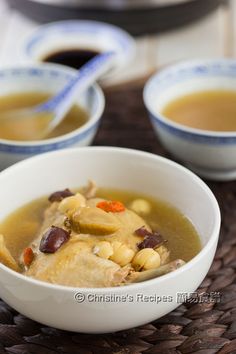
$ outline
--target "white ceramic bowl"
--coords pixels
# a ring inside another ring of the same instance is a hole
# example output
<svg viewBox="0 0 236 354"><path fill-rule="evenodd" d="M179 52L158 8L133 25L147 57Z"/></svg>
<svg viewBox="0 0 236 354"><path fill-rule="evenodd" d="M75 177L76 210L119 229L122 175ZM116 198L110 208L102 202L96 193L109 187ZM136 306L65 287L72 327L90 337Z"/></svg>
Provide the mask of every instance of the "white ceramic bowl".
<svg viewBox="0 0 236 354"><path fill-rule="evenodd" d="M5 168L16 162L31 156L37 154L74 146L85 146L91 143L96 133L104 108L104 96L99 86L95 84L78 97L77 103L81 105L89 114L89 120L81 127L67 134L55 138L38 141L23 142L0 139L0 170ZM57 92L75 75L76 70L53 64L47 64L43 65L35 65L28 67L19 67L0 70L0 96L2 96L14 93L30 92L34 91L51 93L53 94Z"/></svg>
<svg viewBox="0 0 236 354"><path fill-rule="evenodd" d="M154 75L147 83L144 90L144 101L150 116L151 121L158 136L163 145L175 156L181 160L191 169L204 177L215 180L227 180L236 179L236 132L215 132L196 129L175 123L161 114L162 109L169 102L178 97L186 94L206 90L232 90L236 91L236 61L228 59L202 60L184 62L171 66Z"/></svg>
<svg viewBox="0 0 236 354"><path fill-rule="evenodd" d="M113 68L102 78L107 78L120 70L134 58L136 47L134 39L125 31L118 27L103 22L83 20L68 20L64 21L54 22L49 24L40 26L25 38L19 52L21 62L26 63L39 62L47 55L62 49L82 48L87 49L93 49L99 52L104 51L114 51L116 58Z"/></svg>
<svg viewBox="0 0 236 354"><path fill-rule="evenodd" d="M17 273L0 264L0 297L19 312L46 325L52 326L67 330L91 333L101 333L122 330L147 323L168 313L178 306L178 293L184 293L188 294L196 289L205 277L212 262L216 249L220 225L220 214L217 202L211 191L200 179L187 169L167 159L148 153L127 149L100 147L89 147L86 148L63 150L38 156L19 163L2 172L0 176L0 220L4 219L10 213L31 200L66 187L72 188L84 185L88 178L93 178L99 186L124 189L142 193L164 200L175 206L193 222L200 235L203 248L200 253L184 266L174 272L152 280L123 287L93 289L79 288L73 288L50 284L31 279ZM156 304L155 296L162 300ZM163 297L168 297L167 302Z"/></svg>

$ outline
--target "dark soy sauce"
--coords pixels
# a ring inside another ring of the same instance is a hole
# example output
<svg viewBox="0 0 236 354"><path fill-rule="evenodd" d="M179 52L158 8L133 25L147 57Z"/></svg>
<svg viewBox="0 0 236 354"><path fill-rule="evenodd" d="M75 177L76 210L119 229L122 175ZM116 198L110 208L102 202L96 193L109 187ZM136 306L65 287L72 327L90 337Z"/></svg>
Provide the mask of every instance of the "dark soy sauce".
<svg viewBox="0 0 236 354"><path fill-rule="evenodd" d="M87 49L65 49L63 50L59 50L49 54L43 58L42 57L42 61L47 62L55 63L65 65L73 68L78 69L84 65L86 63L97 55L100 54L98 51Z"/></svg>

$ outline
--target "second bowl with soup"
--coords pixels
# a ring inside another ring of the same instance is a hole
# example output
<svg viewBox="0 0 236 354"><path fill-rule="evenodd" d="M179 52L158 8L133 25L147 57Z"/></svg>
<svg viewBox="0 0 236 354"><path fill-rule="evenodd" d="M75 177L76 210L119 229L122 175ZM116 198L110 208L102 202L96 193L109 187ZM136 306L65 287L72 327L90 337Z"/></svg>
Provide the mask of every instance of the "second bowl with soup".
<svg viewBox="0 0 236 354"><path fill-rule="evenodd" d="M21 119L19 121L15 120L11 122L6 120L0 122L0 170L18 161L33 155L73 146L85 146L91 143L96 133L104 108L105 102L103 92L97 84L94 84L82 94L77 99L74 105L63 122L43 140L31 140L30 135L27 141L21 139L21 131L29 129L33 121ZM46 100L60 90L77 72L73 69L67 68L63 66L54 64L45 64L43 65L35 65L27 67L18 67L10 69L4 69L0 70L0 112L37 105L37 104Z"/></svg>
<svg viewBox="0 0 236 354"><path fill-rule="evenodd" d="M162 144L176 157L184 162L188 167L204 177L215 180L230 180L236 178L236 60L222 59L220 60L203 60L184 62L175 65L163 70L152 77L145 86L144 95L144 101L150 116L152 124Z"/></svg>

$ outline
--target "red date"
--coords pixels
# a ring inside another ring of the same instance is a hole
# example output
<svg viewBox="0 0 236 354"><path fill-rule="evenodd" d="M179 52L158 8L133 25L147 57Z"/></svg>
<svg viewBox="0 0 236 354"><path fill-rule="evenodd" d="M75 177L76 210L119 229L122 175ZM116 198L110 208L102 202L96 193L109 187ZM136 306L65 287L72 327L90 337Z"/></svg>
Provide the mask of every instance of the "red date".
<svg viewBox="0 0 236 354"><path fill-rule="evenodd" d="M61 228L54 226L52 226L43 236L41 240L39 250L44 253L55 253L62 245L68 241L70 237L70 233L67 231Z"/></svg>
<svg viewBox="0 0 236 354"><path fill-rule="evenodd" d="M166 240L164 240L162 236L158 231L152 232L148 231L145 227L140 227L142 228L138 229L135 231L136 235L144 237L144 240L137 245L137 246L140 250L146 248L155 248L161 246L164 242L165 244Z"/></svg>
<svg viewBox="0 0 236 354"><path fill-rule="evenodd" d="M135 229L135 234L139 236L142 236L143 237L152 235L152 233L148 231L145 227L146 226L142 226L142 227L136 230Z"/></svg>
<svg viewBox="0 0 236 354"><path fill-rule="evenodd" d="M51 194L48 199L49 199L50 202L59 202L65 198L69 197L74 195L74 193L72 193L67 187L65 190L61 191L57 191Z"/></svg>

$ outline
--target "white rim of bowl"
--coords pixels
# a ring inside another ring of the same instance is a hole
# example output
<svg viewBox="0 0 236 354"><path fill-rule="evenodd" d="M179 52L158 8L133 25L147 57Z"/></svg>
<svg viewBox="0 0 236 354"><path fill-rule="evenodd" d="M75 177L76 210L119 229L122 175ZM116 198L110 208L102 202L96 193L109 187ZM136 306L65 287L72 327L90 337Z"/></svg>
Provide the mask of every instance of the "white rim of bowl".
<svg viewBox="0 0 236 354"><path fill-rule="evenodd" d="M87 122L80 127L66 134L56 137L48 139L41 140L23 141L3 139L0 138L0 145L7 145L15 147L21 147L30 148L36 146L41 146L54 144L58 144L65 141L70 139L78 135L81 135L92 127L98 123L104 111L105 105L105 97L103 92L100 86L96 82L88 88L93 88L97 96L98 100L98 108L95 114L90 116ZM0 72L4 72L11 71L15 69L21 71L29 70L34 69L38 69L44 71L44 69L49 70L53 69L63 74L72 75L70 76L76 75L77 71L76 69L70 68L59 64L47 63L37 64L33 64L29 66L23 66L0 69Z"/></svg>
<svg viewBox="0 0 236 354"><path fill-rule="evenodd" d="M52 28L63 25L68 24L84 24L94 26L102 26L108 30L112 30L120 34L124 39L129 46L129 50L124 52L119 51L121 56L121 52L124 59L121 64L115 65L114 72L115 72L124 66L131 62L135 55L136 51L136 43L134 38L126 31L119 27L106 22L89 20L64 20L60 21L55 21L48 24L44 24L37 27L23 38L22 46L19 48L20 54L26 59L35 60L36 62L40 62L28 55L27 51L27 47L32 39L36 36L41 32L46 32ZM110 78L110 72L109 75ZM105 75L104 78L105 80Z"/></svg>
<svg viewBox="0 0 236 354"><path fill-rule="evenodd" d="M162 122L165 125L180 131L201 137L222 138L236 138L236 131L230 132L231 131L223 132L219 132L215 131L192 128L173 121L169 119L160 112L154 108L152 103L149 98L149 93L151 90L151 85L162 75L167 74L173 70L177 71L182 68L193 67L199 65L206 65L210 66L218 63L227 66L232 64L236 65L236 60L228 58L220 58L216 59L198 59L194 60L182 61L176 64L173 64L157 72L151 76L145 85L143 92L143 97L144 103L149 112L151 113L155 120Z"/></svg>
<svg viewBox="0 0 236 354"><path fill-rule="evenodd" d="M109 151L112 153L131 154L129 155L144 157L152 160L156 163L160 161L181 171L194 180L208 195L211 201L215 216L215 223L209 240L196 256L184 265L176 270L160 277L152 279L139 283L135 283L123 286L96 288L71 287L49 283L34 279L18 273L12 270L1 263L0 264L0 269L1 269L21 280L23 280L34 285L52 289L74 293L74 294L79 291L86 293L96 292L101 293L122 292L126 289L140 290L140 285L143 289L156 283L161 284L163 281L170 280L176 275L188 270L203 258L218 240L221 221L221 216L218 203L213 193L207 185L195 174L186 168L164 157L147 152L125 148L113 147L82 147L78 149L74 148L51 152L35 156L23 161L16 163L0 173L0 180L2 175L6 175L9 171L13 172L18 169L19 166L23 167L28 164L33 160L39 161L53 155L66 155L72 153L81 153L85 151L105 152Z"/></svg>

